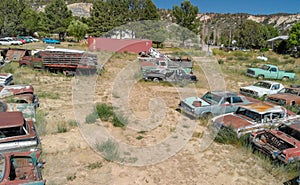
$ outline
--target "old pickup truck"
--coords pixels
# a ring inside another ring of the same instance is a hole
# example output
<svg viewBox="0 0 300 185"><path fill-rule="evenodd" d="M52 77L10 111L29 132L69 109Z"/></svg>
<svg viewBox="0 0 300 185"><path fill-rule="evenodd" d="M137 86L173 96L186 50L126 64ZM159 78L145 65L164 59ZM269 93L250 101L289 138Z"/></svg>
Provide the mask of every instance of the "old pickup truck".
<svg viewBox="0 0 300 185"><path fill-rule="evenodd" d="M254 132L250 135L250 142L254 148L274 158L285 163L290 163L295 162L300 160L300 121L296 120L291 124L282 123L277 129L273 129Z"/></svg>
<svg viewBox="0 0 300 185"><path fill-rule="evenodd" d="M281 106L275 106L272 104L265 102L258 102L252 104L239 106L235 112L222 115L214 117L212 121L214 125L220 128L232 128L236 133L238 137L254 131L264 130L269 128L276 127L280 125L280 121L284 121L291 120L299 118L299 116Z"/></svg>
<svg viewBox="0 0 300 185"><path fill-rule="evenodd" d="M295 77L295 73L290 71L287 71L279 70L277 66L268 64L266 64L259 68L248 68L246 74L248 75L246 76L254 77L260 79L281 79L286 81L287 80L293 80Z"/></svg>
<svg viewBox="0 0 300 185"><path fill-rule="evenodd" d="M264 97L271 94L276 94L285 87L284 86L284 85L280 83L272 81L268 81L264 80L265 81L259 81L254 84L250 86L241 87L240 89L240 93L246 96L257 97Z"/></svg>

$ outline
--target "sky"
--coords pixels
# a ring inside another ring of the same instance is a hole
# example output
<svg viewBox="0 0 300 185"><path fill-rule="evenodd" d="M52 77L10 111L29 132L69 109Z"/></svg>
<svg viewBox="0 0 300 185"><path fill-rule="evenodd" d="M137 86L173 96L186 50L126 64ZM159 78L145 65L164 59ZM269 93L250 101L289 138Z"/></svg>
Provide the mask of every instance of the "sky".
<svg viewBox="0 0 300 185"><path fill-rule="evenodd" d="M247 13L257 15L262 15L260 14L266 15L278 13L300 13L300 0L189 0L194 6L198 6L199 13L211 13L209 12L216 13ZM185 0L152 0L157 8L172 9L174 5L179 5Z"/></svg>

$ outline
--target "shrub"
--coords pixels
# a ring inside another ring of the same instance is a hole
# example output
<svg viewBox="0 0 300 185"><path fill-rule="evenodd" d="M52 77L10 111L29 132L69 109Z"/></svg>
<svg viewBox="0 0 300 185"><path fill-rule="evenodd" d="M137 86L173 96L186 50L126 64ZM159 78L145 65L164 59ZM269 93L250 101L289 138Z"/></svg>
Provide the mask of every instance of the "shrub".
<svg viewBox="0 0 300 185"><path fill-rule="evenodd" d="M127 118L122 115L118 115L114 114L113 119L113 125L116 127L121 127L121 128L127 125L128 121Z"/></svg>
<svg viewBox="0 0 300 185"><path fill-rule="evenodd" d="M100 104L99 103L96 107L96 111L100 119L104 121L108 121L113 115L113 107L108 105L104 103Z"/></svg>
<svg viewBox="0 0 300 185"><path fill-rule="evenodd" d="M90 164L86 167L91 170L99 168L100 168L104 165L100 162L98 162Z"/></svg>
<svg viewBox="0 0 300 185"><path fill-rule="evenodd" d="M111 161L120 159L119 158L119 152L117 146L117 142L116 144L113 140L109 139L107 141L100 144L101 143L96 142L96 149L104 155L105 159Z"/></svg>
<svg viewBox="0 0 300 185"><path fill-rule="evenodd" d="M57 126L57 132L60 133L64 133L68 131L68 129L65 123L59 123Z"/></svg>
<svg viewBox="0 0 300 185"><path fill-rule="evenodd" d="M86 123L90 124L91 123L95 123L98 117L98 115L95 111L86 116Z"/></svg>
<svg viewBox="0 0 300 185"><path fill-rule="evenodd" d="M224 60L220 59L218 61L219 64L224 64Z"/></svg>

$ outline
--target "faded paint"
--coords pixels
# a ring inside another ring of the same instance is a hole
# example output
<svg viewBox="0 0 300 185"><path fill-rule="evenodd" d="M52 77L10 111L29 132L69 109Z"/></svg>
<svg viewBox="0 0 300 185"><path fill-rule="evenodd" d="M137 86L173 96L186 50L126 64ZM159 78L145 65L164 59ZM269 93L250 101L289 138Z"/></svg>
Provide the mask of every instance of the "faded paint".
<svg viewBox="0 0 300 185"><path fill-rule="evenodd" d="M44 185L47 181L43 180L40 167L38 167L38 156L40 156L41 151L37 151L35 152L12 152L8 153L0 154L0 162L1 160L0 166L1 170L0 172L1 180L0 185L7 185L5 184L16 185L22 184L31 185Z"/></svg>
<svg viewBox="0 0 300 185"><path fill-rule="evenodd" d="M264 102L258 102L260 103L255 103L247 105L241 106L242 107L246 109L248 109L252 111L257 112L261 114L268 112L275 112L282 111L282 108L279 106L274 106L271 104Z"/></svg>
<svg viewBox="0 0 300 185"><path fill-rule="evenodd" d="M10 112L19 111L23 113L23 117L27 120L31 119L34 123L36 120L36 114L34 105L30 104L14 103L7 103L7 112Z"/></svg>
<svg viewBox="0 0 300 185"><path fill-rule="evenodd" d="M23 116L22 112L0 112L0 128L1 128L18 127L23 125L24 123Z"/></svg>

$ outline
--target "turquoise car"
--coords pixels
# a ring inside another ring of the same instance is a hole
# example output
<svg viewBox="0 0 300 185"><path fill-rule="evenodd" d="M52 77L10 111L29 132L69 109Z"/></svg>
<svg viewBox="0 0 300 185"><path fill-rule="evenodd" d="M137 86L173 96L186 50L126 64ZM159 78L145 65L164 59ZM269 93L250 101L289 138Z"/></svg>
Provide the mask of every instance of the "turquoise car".
<svg viewBox="0 0 300 185"><path fill-rule="evenodd" d="M289 80L293 80L295 77L295 73L290 71L279 70L277 66L268 64L266 64L259 68L248 68L247 71L247 76L248 76L260 79L278 79L286 81Z"/></svg>
<svg viewBox="0 0 300 185"><path fill-rule="evenodd" d="M49 38L44 38L43 41L44 43L49 44L60 44L60 41L55 39Z"/></svg>
<svg viewBox="0 0 300 185"><path fill-rule="evenodd" d="M239 106L252 103L255 100L251 98L250 99L238 94L234 92L226 91L212 91L207 93L201 97L189 97L184 99L180 101L179 105L178 105L181 112L193 118L197 118L214 116L232 112L236 111Z"/></svg>

